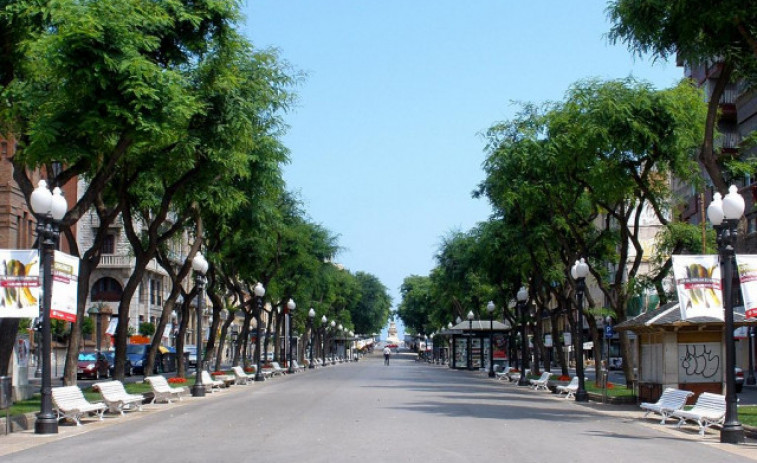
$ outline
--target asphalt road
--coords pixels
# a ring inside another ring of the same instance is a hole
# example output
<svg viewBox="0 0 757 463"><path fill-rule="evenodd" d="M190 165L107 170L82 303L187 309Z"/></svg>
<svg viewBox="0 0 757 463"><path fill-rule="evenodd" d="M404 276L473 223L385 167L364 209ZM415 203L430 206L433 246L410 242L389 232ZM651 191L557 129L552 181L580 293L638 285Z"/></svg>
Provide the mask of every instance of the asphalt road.
<svg viewBox="0 0 757 463"><path fill-rule="evenodd" d="M583 404L487 378L485 373L460 371L413 361L413 355L399 355L386 367L378 354L354 363L326 367L247 386L238 386L205 398L190 398L172 405L148 405L143 412L133 412L124 417L107 417L104 423L90 420L81 427L63 426L59 436L36 436L27 432L0 438L0 449L29 448L1 456L3 462L37 462L50 459L60 462L100 461L119 462L151 461L204 463L221 461L306 462L458 462L511 460L533 462L552 460L562 463L588 461L638 462L642 461L735 462L757 457L757 445L734 446L719 444L717 430L700 439L692 425L677 431L672 425L660 426L655 419L642 420L638 407L610 407L592 403Z"/></svg>

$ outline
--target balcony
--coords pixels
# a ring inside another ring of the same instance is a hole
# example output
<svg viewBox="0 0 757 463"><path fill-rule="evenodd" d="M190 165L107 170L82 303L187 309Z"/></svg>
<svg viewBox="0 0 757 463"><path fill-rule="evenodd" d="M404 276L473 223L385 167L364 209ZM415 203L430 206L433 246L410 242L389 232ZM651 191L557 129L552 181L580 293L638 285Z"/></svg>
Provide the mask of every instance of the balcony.
<svg viewBox="0 0 757 463"><path fill-rule="evenodd" d="M97 268L100 269L130 269L134 268L135 262L135 257L128 255L103 255ZM146 270L152 272L162 275L167 275L164 269L158 265L155 258L148 263Z"/></svg>
<svg viewBox="0 0 757 463"><path fill-rule="evenodd" d="M721 150L722 155L732 155L738 153L739 146L741 142L741 137L739 133L733 132L724 132L717 137L714 143L715 148Z"/></svg>

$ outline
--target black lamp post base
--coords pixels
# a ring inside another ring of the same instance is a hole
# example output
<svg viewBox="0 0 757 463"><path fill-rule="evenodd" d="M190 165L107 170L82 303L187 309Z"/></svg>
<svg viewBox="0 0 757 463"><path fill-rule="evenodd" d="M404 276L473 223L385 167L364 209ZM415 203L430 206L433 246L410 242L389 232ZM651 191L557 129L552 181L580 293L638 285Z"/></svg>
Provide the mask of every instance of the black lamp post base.
<svg viewBox="0 0 757 463"><path fill-rule="evenodd" d="M578 402L588 402L589 399L588 394L586 390L577 390L575 394L575 401Z"/></svg>
<svg viewBox="0 0 757 463"><path fill-rule="evenodd" d="M191 391L191 395L194 397L204 397L206 393L205 387L201 384L196 384L192 387Z"/></svg>
<svg viewBox="0 0 757 463"><path fill-rule="evenodd" d="M488 374L489 377L491 378L495 377L495 374L493 370L490 370Z"/></svg>
<svg viewBox="0 0 757 463"><path fill-rule="evenodd" d="M257 382L260 381L264 381L265 379L264 375L261 373L256 373L255 377L255 381Z"/></svg>
<svg viewBox="0 0 757 463"><path fill-rule="evenodd" d="M518 381L517 386L530 386L530 384L524 373L522 373L521 376Z"/></svg>
<svg viewBox="0 0 757 463"><path fill-rule="evenodd" d="M723 425L720 436L720 443L738 444L746 442L745 441L744 427L739 423L731 424L727 423Z"/></svg>
<svg viewBox="0 0 757 463"><path fill-rule="evenodd" d="M35 434L58 434L58 420L55 415L47 416L43 416L37 415L35 423Z"/></svg>

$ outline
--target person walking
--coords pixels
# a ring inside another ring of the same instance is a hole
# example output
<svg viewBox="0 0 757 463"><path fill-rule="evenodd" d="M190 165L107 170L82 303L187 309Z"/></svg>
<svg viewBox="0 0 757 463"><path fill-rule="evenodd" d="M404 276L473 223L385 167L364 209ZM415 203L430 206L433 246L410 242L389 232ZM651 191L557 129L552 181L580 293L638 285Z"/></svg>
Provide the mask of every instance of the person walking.
<svg viewBox="0 0 757 463"><path fill-rule="evenodd" d="M384 360L385 362L384 363L387 367L389 364L391 352L391 349L387 346L383 349Z"/></svg>

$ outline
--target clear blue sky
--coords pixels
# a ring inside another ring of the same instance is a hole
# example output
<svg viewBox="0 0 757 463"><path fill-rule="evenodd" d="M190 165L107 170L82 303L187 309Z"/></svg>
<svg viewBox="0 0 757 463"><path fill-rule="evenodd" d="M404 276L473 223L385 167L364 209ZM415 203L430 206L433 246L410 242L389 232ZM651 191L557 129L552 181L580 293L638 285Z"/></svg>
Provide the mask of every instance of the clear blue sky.
<svg viewBox="0 0 757 463"><path fill-rule="evenodd" d="M494 123L510 118L516 109L512 101L535 102L561 100L571 84L586 77L617 78L632 76L652 82L660 89L674 85L682 76L682 69L672 64L635 58L622 46L610 46L604 36L610 28L605 12L606 1L500 0L455 1L447 0L247 0L245 33L258 48L277 48L282 59L308 76L297 89L299 104L286 118L290 128L283 141L291 151L291 164L284 169L289 188L299 192L312 219L339 235L344 250L336 259L352 271L364 271L376 275L387 286L397 306L402 279L410 274L428 275L442 237L455 230L467 230L488 217L491 209L486 201L471 199L471 193L483 178L484 140L481 134Z"/></svg>

